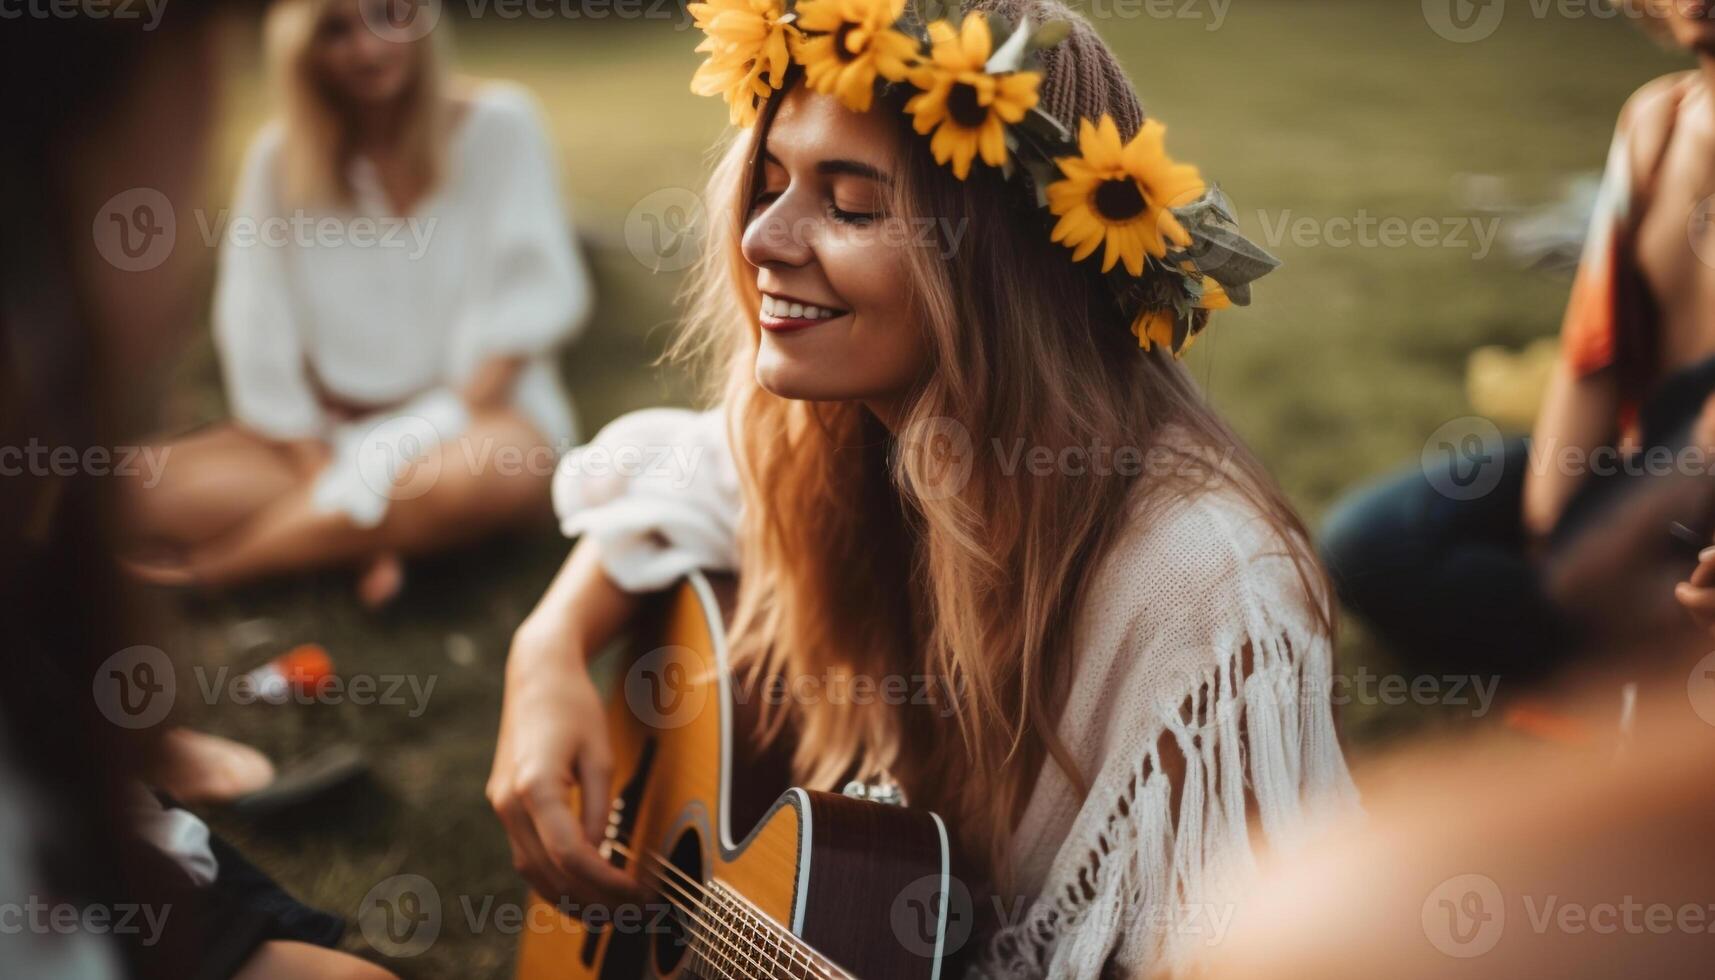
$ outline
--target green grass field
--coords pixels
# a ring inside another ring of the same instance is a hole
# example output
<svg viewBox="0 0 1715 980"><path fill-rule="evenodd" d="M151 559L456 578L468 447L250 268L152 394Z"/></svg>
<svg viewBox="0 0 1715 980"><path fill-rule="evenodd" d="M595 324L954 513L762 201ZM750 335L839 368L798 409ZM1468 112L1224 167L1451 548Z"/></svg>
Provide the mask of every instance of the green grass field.
<svg viewBox="0 0 1715 980"><path fill-rule="evenodd" d="M1478 260L1474 240L1420 248L1277 239L1270 230L1364 217L1460 222L1460 175L1498 175L1525 197L1554 198L1562 178L1600 167L1616 111L1634 87L1680 64L1617 19L1535 17L1531 3L1514 3L1490 39L1454 44L1431 31L1416 0L1236 0L1216 13L1204 0L1168 3L1104 4L1098 26L1118 47L1151 112L1168 123L1173 151L1219 179L1238 205L1246 232L1278 253L1286 265L1258 287L1255 307L1225 314L1189 359L1211 396L1259 451L1313 523L1341 489L1413 457L1440 422L1468 413L1462 386L1466 353L1480 343L1520 344L1557 328L1566 282L1518 269L1496 250ZM345 673L406 674L435 687L420 714L411 705L193 706L186 719L254 742L287 762L339 740L362 744L375 764L370 784L288 822L257 824L217 813L213 822L306 900L354 917L368 889L394 874L420 873L436 886L444 916L437 942L419 957L383 960L406 977L479 978L509 971L515 936L491 922L476 928L465 910L522 900L501 832L483 800L508 638L560 561L566 546L547 529L413 567L405 597L380 616L361 612L344 577L332 576L189 602L171 646L185 663L246 668L289 643L321 641ZM623 221L635 202L661 187L700 187L709 148L724 128L724 108L687 93L697 36L674 19L626 23L489 18L458 25L457 50L466 72L517 80L534 90L549 111L574 215L599 277L601 303L588 334L564 359L588 431L627 409L685 400L686 380L650 365L674 325L675 276L653 274L623 248ZM239 39L211 206L218 207L244 143L265 112L250 39ZM168 384L167 422L184 427L219 416L222 399L203 328ZM1361 751L1389 721L1354 711L1351 727ZM275 639L249 648L234 639L253 632ZM355 927L346 945L375 956ZM1347 657L1380 656L1354 638ZM1202 16L1145 17L1150 9Z"/></svg>

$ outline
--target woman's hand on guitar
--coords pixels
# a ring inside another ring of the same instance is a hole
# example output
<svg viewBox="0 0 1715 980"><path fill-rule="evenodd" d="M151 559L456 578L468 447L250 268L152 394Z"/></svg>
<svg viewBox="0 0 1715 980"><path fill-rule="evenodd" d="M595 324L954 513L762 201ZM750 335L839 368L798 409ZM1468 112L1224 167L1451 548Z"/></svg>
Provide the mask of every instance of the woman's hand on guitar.
<svg viewBox="0 0 1715 980"><path fill-rule="evenodd" d="M613 585L599 567L593 542L581 542L540 603L515 633L507 665L504 702L495 758L486 794L507 831L515 867L544 899L615 904L638 901L643 894L631 876L609 864L598 851L610 805L612 766L603 701L588 674L585 656L601 649L629 618L636 600ZM574 815L570 805L570 789L578 787L582 814Z"/></svg>

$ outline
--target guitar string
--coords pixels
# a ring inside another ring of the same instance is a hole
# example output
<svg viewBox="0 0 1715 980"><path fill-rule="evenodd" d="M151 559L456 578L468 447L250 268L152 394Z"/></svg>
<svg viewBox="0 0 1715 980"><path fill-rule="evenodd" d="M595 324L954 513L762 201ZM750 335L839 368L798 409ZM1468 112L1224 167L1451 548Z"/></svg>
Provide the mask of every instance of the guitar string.
<svg viewBox="0 0 1715 980"><path fill-rule="evenodd" d="M749 977L770 977L791 976L777 971L788 967L776 958L770 957L766 966L732 936L731 922L723 922L720 916L711 911L714 925L697 917L697 924L705 930L701 933L692 932L692 936L700 936L708 946L711 938L719 940L741 954L758 972L751 972L731 954L723 949L714 949L742 975ZM664 875L657 869L643 866L644 870L654 875L662 885L673 888L684 894L683 886ZM724 974L726 969L718 964L712 964ZM721 929L722 924L727 925L727 932Z"/></svg>
<svg viewBox="0 0 1715 980"><path fill-rule="evenodd" d="M712 952L719 955L743 975L745 970L735 957L714 945L712 940L720 940L737 951L740 946L718 928L719 919L713 912L693 897L689 899L695 908L689 908L675 902L671 896L663 895L698 925L702 930L688 929L687 933L693 940L701 938L706 949L701 955L710 966L719 971L723 977L733 978L723 965L716 962L708 955ZM683 895L684 889L654 869L648 867L639 862L640 869L655 875L662 883L677 888ZM708 913L711 920L706 920L696 914L698 909ZM693 952L697 951L693 943Z"/></svg>
<svg viewBox="0 0 1715 980"><path fill-rule="evenodd" d="M830 977L830 970L838 972L838 967L817 953L800 939L768 921L749 917L776 937L776 946L785 949L794 960L809 969L819 971L823 977ZM710 890L700 882L692 878L657 852L648 851L641 855L627 855L652 859L656 864L679 877L681 892L688 887L706 896L710 894ZM743 910L729 901L726 905L739 911L741 915L745 914ZM615 843L615 847L624 848L622 844ZM656 870L657 876L666 878Z"/></svg>
<svg viewBox="0 0 1715 980"><path fill-rule="evenodd" d="M775 940L777 947L785 949L794 960L825 977L844 975L842 970L796 936L766 917L760 917L729 899L725 904L770 934ZM653 859L655 863L678 876L685 885L708 896L710 890L657 852L648 849L642 856ZM614 842L614 846L629 851L625 845Z"/></svg>
<svg viewBox="0 0 1715 980"><path fill-rule="evenodd" d="M723 888L719 894L725 906L738 912L741 918L749 920L753 929L759 927L773 938L777 947L784 949L793 960L804 965L807 970L815 971L822 977L847 976L842 970L808 944L767 917L758 915L742 896ZM665 867L693 885L698 884L675 865L663 860L659 854L654 854L655 858Z"/></svg>
<svg viewBox="0 0 1715 980"><path fill-rule="evenodd" d="M694 880L656 851L637 852L623 841L616 838L604 842L604 850L609 848L636 862L640 869L654 873L663 883L676 887L696 909L680 907L687 915L696 920L700 926L742 953L745 949L742 945L712 926L710 922L719 923L722 916L698 899L708 897L710 891L702 883ZM677 883L663 875L658 868L649 867L649 860L660 868L669 869L680 876L690 887ZM739 967L737 959L721 951L728 961ZM777 957L770 956L771 965L782 965ZM707 921L696 916L697 910L708 916ZM760 967L755 958L746 956Z"/></svg>
<svg viewBox="0 0 1715 980"><path fill-rule="evenodd" d="M639 855L627 855L638 859L640 868L655 875L665 885L673 887L683 895L688 893L687 886L663 874L660 868L676 872L689 886L706 895L714 893L709 889L685 875L681 869L662 859L660 855L651 852ZM746 958L759 968L764 965L747 951L746 944L736 941L729 935L721 935L719 929L713 929L714 934L745 954ZM770 967L783 968L791 966L794 961L782 962L778 957L761 947L754 948L766 958ZM717 911L699 903L698 907L709 914L716 923L726 922L730 932L731 919L724 919ZM817 964L798 958L795 962L815 971ZM727 908L737 908L728 901L723 903ZM709 928L707 923L699 921L705 928ZM617 849L625 846L615 843ZM650 865L651 860L655 866Z"/></svg>
<svg viewBox="0 0 1715 980"><path fill-rule="evenodd" d="M660 868L668 868L683 875L682 871L652 852L643 854L630 853L631 849L616 841L610 844L623 855L636 861L640 869L653 875L664 885L671 887L693 905L694 909L675 903L675 906L697 922L706 932L703 936L706 942L712 936L744 955L757 969L764 969L764 964L748 952L743 944L736 941L728 932L724 934L717 924L722 923L722 917L717 911L704 904L682 884L662 873ZM769 960L769 967L784 969L788 965L766 951L760 950ZM734 957L723 950L718 952L742 972L743 968ZM700 883L692 882L693 886L708 896L709 890ZM710 916L708 921L697 915L698 910ZM767 976L782 975L771 972Z"/></svg>
<svg viewBox="0 0 1715 980"><path fill-rule="evenodd" d="M798 948L799 941L789 933L784 933L777 927L772 926L769 920L758 916L751 910L748 903L735 893L722 889L728 906L737 910L742 919L748 919L752 924L753 936L760 926L762 933L773 939L777 949L784 948L795 961L802 962L807 970L815 973L824 980L833 980L830 968L841 976L846 976L831 964L821 965L804 956ZM783 935L793 946L782 946L780 939ZM814 955L814 950L804 944L803 950Z"/></svg>
<svg viewBox="0 0 1715 980"><path fill-rule="evenodd" d="M632 857L652 860L657 867L652 867L640 860L640 866L684 894L688 887L706 895L716 895L724 908L734 911L755 931L759 927L773 938L776 949L785 951L789 955L788 965L801 965L806 970L828 980L836 976L848 976L838 967L799 939L765 917L759 917L738 902L740 897L724 888L717 892L707 888L657 853L648 852ZM782 965L779 957L764 947L755 946L774 966ZM678 875L679 881L671 880L658 869L664 869ZM699 906L705 910L715 914L706 906ZM615 842L616 847L625 847Z"/></svg>

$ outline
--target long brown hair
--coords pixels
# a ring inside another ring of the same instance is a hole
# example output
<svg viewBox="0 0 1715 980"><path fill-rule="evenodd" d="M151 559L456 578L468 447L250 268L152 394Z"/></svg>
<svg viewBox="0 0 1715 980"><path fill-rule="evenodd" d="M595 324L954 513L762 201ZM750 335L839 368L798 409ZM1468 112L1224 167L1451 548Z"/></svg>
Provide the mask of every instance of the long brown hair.
<svg viewBox="0 0 1715 980"><path fill-rule="evenodd" d="M890 772L920 804L950 815L964 851L1004 880L1009 837L1043 763L1053 758L1081 788L1089 784L1054 733L1076 661L1075 623L1097 571L1124 527L1161 504L1221 483L1247 498L1278 532L1327 631L1333 632L1329 593L1308 546L1306 529L1264 469L1208 405L1184 366L1159 351L1140 352L1125 315L1090 263L1072 263L1027 189L984 166L958 182L909 131L897 97L879 99L875 110L898 117L902 161L885 214L964 224L956 249L941 223L932 247L909 248L907 288L926 331L930 364L891 433L862 404L787 400L758 387L754 374L760 296L738 243L758 182L761 144L782 96L777 92L752 131L738 134L720 156L710 183L711 236L688 290L688 327L675 352L723 365L718 382L744 493L739 604L730 633L734 657L757 677L937 678L932 710L852 697L791 703L768 719L765 737L792 725L796 776L815 788L835 787L842 778ZM1045 106L1063 120L1112 113L1129 139L1143 112L1111 53L1082 19L1054 0L986 0L975 5L1019 18L1071 20L1074 33L1045 67ZM1007 464L1014 446L1076 451L1125 446L1152 460L1168 453L1176 465L1035 476ZM957 443L959 480L947 479L947 440Z"/></svg>

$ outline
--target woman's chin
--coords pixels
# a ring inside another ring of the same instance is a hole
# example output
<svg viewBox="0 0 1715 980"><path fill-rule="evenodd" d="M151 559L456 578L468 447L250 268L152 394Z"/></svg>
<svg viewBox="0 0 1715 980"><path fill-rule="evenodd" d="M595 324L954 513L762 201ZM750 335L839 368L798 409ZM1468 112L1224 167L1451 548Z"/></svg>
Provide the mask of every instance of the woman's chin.
<svg viewBox="0 0 1715 980"><path fill-rule="evenodd" d="M765 341L757 356L755 372L756 381L761 388L781 398L797 400L824 401L846 400L860 396L850 391L834 366L808 362L805 358L791 356L773 348Z"/></svg>

